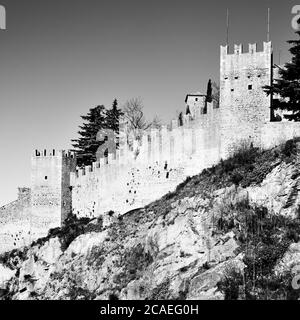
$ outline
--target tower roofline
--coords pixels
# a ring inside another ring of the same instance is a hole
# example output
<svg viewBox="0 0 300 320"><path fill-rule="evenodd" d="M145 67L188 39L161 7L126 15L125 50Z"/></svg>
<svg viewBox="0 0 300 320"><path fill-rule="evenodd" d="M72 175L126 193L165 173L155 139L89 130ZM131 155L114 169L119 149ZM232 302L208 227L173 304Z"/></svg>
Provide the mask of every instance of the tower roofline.
<svg viewBox="0 0 300 320"><path fill-rule="evenodd" d="M187 94L185 100L185 104L187 101L189 96L194 97L206 97L206 95L205 94L197 93L190 93L192 94Z"/></svg>
<svg viewBox="0 0 300 320"><path fill-rule="evenodd" d="M263 50L259 51L257 51L257 43L248 43L248 51L244 51L243 46L242 44L235 44L233 45L234 51L233 53L229 53L229 50L230 46L228 45L221 45L220 48L221 52L221 56L224 55L229 55L229 56L241 54L251 54L255 53L272 51L272 43L271 41L265 42L264 40L263 45Z"/></svg>
<svg viewBox="0 0 300 320"><path fill-rule="evenodd" d="M41 150L35 149L32 154L32 157L62 157L75 158L75 152L68 150L60 150L52 149L48 150L46 149Z"/></svg>

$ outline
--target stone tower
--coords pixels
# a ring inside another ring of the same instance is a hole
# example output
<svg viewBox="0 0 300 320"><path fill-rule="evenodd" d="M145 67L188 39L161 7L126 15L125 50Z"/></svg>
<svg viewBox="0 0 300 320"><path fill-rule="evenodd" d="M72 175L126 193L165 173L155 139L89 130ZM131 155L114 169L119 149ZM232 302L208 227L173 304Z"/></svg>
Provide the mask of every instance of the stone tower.
<svg viewBox="0 0 300 320"><path fill-rule="evenodd" d="M72 198L70 184L70 173L76 171L76 159L74 153L70 152L52 150L50 152L46 150L41 151L35 150L31 160L32 164L31 179L31 204L33 220L34 225L39 224L40 228L47 230L56 227L60 227L72 209Z"/></svg>
<svg viewBox="0 0 300 320"><path fill-rule="evenodd" d="M271 98L266 95L262 88L263 86L271 84L272 78L272 47L271 42L264 42L262 51L258 53L256 44L249 44L249 48L248 52L243 52L242 45L234 45L234 54L229 54L228 50L228 46L221 46L220 65L220 101L221 121L220 125L221 137L221 157L224 158L231 152L236 144L242 140L250 140L256 145L260 145L261 130L264 124L270 121L271 103Z"/></svg>

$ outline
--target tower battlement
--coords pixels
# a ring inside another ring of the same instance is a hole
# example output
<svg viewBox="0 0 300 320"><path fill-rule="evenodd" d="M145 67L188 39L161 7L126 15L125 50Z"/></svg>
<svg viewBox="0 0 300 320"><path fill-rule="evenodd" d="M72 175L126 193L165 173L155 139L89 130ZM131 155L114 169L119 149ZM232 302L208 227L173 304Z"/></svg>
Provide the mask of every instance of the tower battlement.
<svg viewBox="0 0 300 320"><path fill-rule="evenodd" d="M244 48L242 44L234 44L233 49L234 49L233 53L229 53L229 51L230 47L228 45L222 46L223 45L220 46L221 50L221 58L224 56L237 56L242 54L246 54L265 53L271 53L272 51L272 43L270 42L263 42L263 50L261 51L257 51L257 43L252 43L254 44L249 43L248 46L248 51L244 51Z"/></svg>
<svg viewBox="0 0 300 320"><path fill-rule="evenodd" d="M257 44L249 44L249 48L248 52L244 52L241 44L234 46L234 53L230 54L228 50L228 46L221 46L220 63L220 87L221 135L222 144L221 157L225 158L231 151L234 145L241 139L249 139L259 143L261 134L261 128L266 121L270 121L270 113L271 97L265 94L263 87L272 84L272 46L271 42L263 42L263 51L257 51Z"/></svg>
<svg viewBox="0 0 300 320"><path fill-rule="evenodd" d="M75 158L75 152L62 150L51 149L47 150L48 149L39 150L37 149L33 151L32 156L33 157L57 157L64 158L62 157L69 158Z"/></svg>

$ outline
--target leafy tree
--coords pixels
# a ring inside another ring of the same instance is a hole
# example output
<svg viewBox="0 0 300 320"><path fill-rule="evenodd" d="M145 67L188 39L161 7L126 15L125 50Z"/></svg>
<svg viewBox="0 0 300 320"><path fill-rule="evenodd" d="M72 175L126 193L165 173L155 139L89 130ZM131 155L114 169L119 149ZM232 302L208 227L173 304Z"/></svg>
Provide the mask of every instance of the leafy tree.
<svg viewBox="0 0 300 320"><path fill-rule="evenodd" d="M87 115L80 117L86 122L81 126L79 126L80 130L78 133L80 138L71 140L72 145L77 154L77 165L81 167L81 166L88 165L92 164L92 162L96 161L96 153L98 148L104 141L97 141L97 134L99 130L107 128L105 108L102 104L98 106L90 109Z"/></svg>
<svg viewBox="0 0 300 320"><path fill-rule="evenodd" d="M212 90L212 84L211 79L209 79L207 87L207 91L205 100L205 104L203 110L203 114L207 114L207 103L211 103L213 101Z"/></svg>
<svg viewBox="0 0 300 320"><path fill-rule="evenodd" d="M178 117L179 125L179 126L183 126L183 116L182 112L180 112Z"/></svg>
<svg viewBox="0 0 300 320"><path fill-rule="evenodd" d="M279 68L279 79L274 79L274 83L269 86L264 86L264 91L269 95L277 94L279 97L279 99L274 99L272 105L272 110L285 110L289 111L289 114L285 114L284 117L289 120L298 121L300 120L300 39L296 40L290 40L286 42L293 46L289 50L292 55L291 61L285 64L283 68ZM295 33L300 37L300 30ZM300 23L300 18L297 22Z"/></svg>
<svg viewBox="0 0 300 320"><path fill-rule="evenodd" d="M212 101L214 102L214 106L215 108L219 108L220 100L220 90L219 86L216 82L212 82Z"/></svg>
<svg viewBox="0 0 300 320"><path fill-rule="evenodd" d="M123 114L122 110L118 108L118 102L116 98L113 102L112 108L106 111L106 118L107 128L111 129L112 130L116 133L118 134L119 133L119 129L120 119L123 115Z"/></svg>
<svg viewBox="0 0 300 320"><path fill-rule="evenodd" d="M212 101L212 86L211 79L209 79L207 87L206 102L211 103Z"/></svg>

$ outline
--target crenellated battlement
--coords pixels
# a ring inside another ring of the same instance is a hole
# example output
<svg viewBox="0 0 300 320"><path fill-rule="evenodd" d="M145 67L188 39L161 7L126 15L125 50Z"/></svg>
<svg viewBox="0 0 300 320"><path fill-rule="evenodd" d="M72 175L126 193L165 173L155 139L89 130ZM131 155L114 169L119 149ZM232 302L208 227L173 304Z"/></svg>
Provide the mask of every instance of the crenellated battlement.
<svg viewBox="0 0 300 320"><path fill-rule="evenodd" d="M71 151L60 150L52 149L46 150L48 149L38 150L37 149L33 151L32 157L52 157L71 158L75 158L75 152Z"/></svg>
<svg viewBox="0 0 300 320"><path fill-rule="evenodd" d="M107 157L101 155L96 162L89 166L82 168L77 168L76 172L71 173L71 185L78 185L83 182L98 178L106 174L106 171L113 170L118 171L121 166L129 166L134 167L138 165L150 166L154 163L162 165L168 164L176 167L181 165L186 162L196 153L201 153L205 147L202 134L205 130L214 132L207 135L207 139L212 141L212 148L218 149L218 142L216 141L218 116L219 110L213 108L213 103L206 103L206 114L199 113L194 119L191 114L186 114L182 116L182 125L179 124L178 118L172 120L170 125L162 125L161 129L152 128L144 132L140 140L133 141L131 145L128 145L127 139L123 139L115 153L109 153ZM206 148L210 148L208 142ZM206 156L208 160L211 157Z"/></svg>
<svg viewBox="0 0 300 320"><path fill-rule="evenodd" d="M77 167L75 171L70 173L70 177L71 185L75 185L83 179L88 179L92 177L100 176L108 167L115 166L119 165L120 163L114 154L109 153L108 157L104 157L95 162L92 163L92 165L88 165L81 168Z"/></svg>
<svg viewBox="0 0 300 320"><path fill-rule="evenodd" d="M257 43L251 44L250 42L248 45L248 51L244 51L243 45L241 44L234 44L233 51L233 53L229 53L229 49L230 49L228 45L222 46L223 45L220 46L221 52L221 58L225 56L237 56L243 54L247 54L266 53L270 53L272 50L272 46L271 42L263 42L263 50L261 51L257 51Z"/></svg>
<svg viewBox="0 0 300 320"><path fill-rule="evenodd" d="M72 176L74 176L74 178L77 178L89 175L90 174L95 172L101 168L99 167L103 167L104 165L101 166L101 162L93 162L92 165L85 166L82 168L77 167L75 171L76 172L71 173Z"/></svg>

